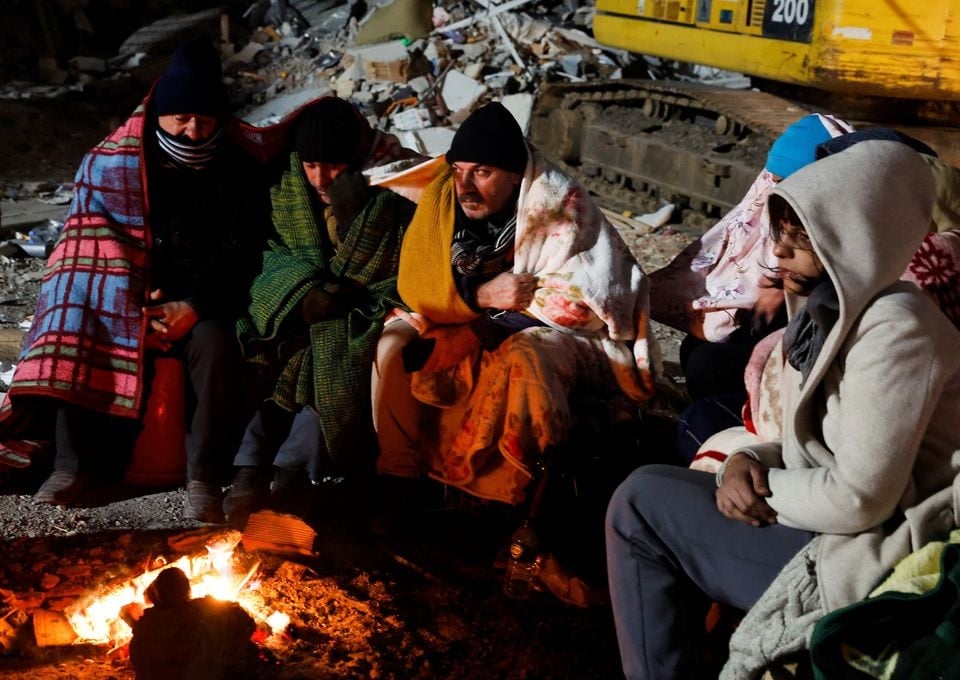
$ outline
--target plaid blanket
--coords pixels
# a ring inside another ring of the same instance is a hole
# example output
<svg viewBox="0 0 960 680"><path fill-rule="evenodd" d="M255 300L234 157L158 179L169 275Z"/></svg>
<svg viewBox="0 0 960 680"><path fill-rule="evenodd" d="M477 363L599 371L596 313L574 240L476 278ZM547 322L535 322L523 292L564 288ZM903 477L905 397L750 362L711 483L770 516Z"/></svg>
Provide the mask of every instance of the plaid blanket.
<svg viewBox="0 0 960 680"><path fill-rule="evenodd" d="M391 191L377 189L361 214L353 221L336 253L322 235L327 228L318 218L311 201L311 190L301 170L298 155L291 154L291 167L272 192L273 220L280 240L272 242L264 257L263 268L253 285L249 314L238 322L237 329L247 359L262 362L284 361L272 398L281 407L294 412L306 404L313 407L319 415L327 452L339 462L373 439L369 400L370 372L376 346L386 314L399 303L396 280L402 234L413 213L414 205ZM297 342L286 321L295 314L305 293L314 286L334 279L349 279L364 286L368 294L366 302L350 311L346 316L326 319L311 325L305 344L288 356L286 349Z"/></svg>
<svg viewBox="0 0 960 680"><path fill-rule="evenodd" d="M76 177L76 191L62 235L49 259L31 328L26 337L13 380L0 412L0 422L9 427L16 420L15 408L23 396L48 396L119 416L138 417L143 393L142 340L145 328L141 307L144 303L150 234L145 220L146 208L142 148L145 104L141 104L129 119L85 156ZM13 455L3 461L19 467L30 462Z"/></svg>
<svg viewBox="0 0 960 680"><path fill-rule="evenodd" d="M141 308L147 302L152 234L149 226L143 140L146 113L152 92L147 95L128 120L97 145L83 158L75 180L75 192L61 236L48 261L31 328L27 334L12 382L0 410L0 465L26 468L37 445L20 440L29 430L46 426L35 397L47 397L122 417L139 418L145 401L143 347L146 324ZM276 156L288 141L295 117L267 129L256 129L234 118L227 121L226 134L245 153L262 161Z"/></svg>

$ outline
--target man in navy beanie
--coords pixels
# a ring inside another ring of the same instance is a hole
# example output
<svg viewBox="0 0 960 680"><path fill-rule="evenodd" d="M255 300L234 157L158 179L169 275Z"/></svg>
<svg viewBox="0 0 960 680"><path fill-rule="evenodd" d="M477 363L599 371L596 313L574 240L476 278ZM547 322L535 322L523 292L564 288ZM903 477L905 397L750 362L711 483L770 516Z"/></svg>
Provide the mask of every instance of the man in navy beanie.
<svg viewBox="0 0 960 680"><path fill-rule="evenodd" d="M235 122L228 114L219 57L209 39L197 38L179 46L162 76L129 120L85 156L77 176L76 193L62 236L49 260L50 273L40 292L37 310L10 391L0 413L0 462L26 467L42 441L54 441L53 472L36 493L39 502L74 505L94 482L122 478L142 425L147 394L159 357L178 358L185 384L186 474L185 518L211 523L221 522L221 486L244 425L242 367L232 326L248 304L249 285L259 266L259 255L270 229L267 184L256 163L228 140L224 128Z"/></svg>

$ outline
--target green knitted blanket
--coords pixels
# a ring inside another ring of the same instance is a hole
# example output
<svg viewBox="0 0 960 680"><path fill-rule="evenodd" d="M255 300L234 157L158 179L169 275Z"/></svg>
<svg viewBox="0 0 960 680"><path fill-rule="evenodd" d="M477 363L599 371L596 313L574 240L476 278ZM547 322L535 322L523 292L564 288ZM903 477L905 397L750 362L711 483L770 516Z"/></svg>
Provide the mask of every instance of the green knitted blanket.
<svg viewBox="0 0 960 680"><path fill-rule="evenodd" d="M374 440L370 410L370 374L376 346L386 314L401 302L395 288L402 234L416 205L389 191L374 190L364 210L354 219L336 253L325 236L326 226L312 205L311 192L296 154L291 154L291 167L272 191L273 222L279 238L271 241L264 255L262 271L252 286L249 314L238 322L237 331L246 358L253 362L283 364L272 397L279 406L293 412L308 404L319 414L327 452L336 463L345 463L350 456L362 453ZM311 324L306 338L296 316L302 298L312 286L339 279L349 279L364 286L368 294L366 301L342 316Z"/></svg>

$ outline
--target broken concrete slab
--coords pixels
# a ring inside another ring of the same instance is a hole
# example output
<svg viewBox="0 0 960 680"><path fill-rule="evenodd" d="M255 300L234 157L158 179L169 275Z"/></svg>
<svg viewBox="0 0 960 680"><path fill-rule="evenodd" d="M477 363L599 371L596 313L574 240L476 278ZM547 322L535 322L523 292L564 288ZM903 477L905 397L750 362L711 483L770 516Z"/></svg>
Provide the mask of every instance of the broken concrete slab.
<svg viewBox="0 0 960 680"><path fill-rule="evenodd" d="M260 127L276 123L307 102L332 93L328 85L285 94L276 97L262 105L242 114L240 118L253 125Z"/></svg>
<svg viewBox="0 0 960 680"><path fill-rule="evenodd" d="M87 73L105 73L107 68L106 60L101 58L85 56L77 56L69 59L68 64L71 70Z"/></svg>
<svg viewBox="0 0 960 680"><path fill-rule="evenodd" d="M455 133L452 129L444 127L432 127L423 129L397 132L397 136L405 147L413 149L426 156L435 157L446 152L449 148Z"/></svg>
<svg viewBox="0 0 960 680"><path fill-rule="evenodd" d="M48 204L37 198L16 201L8 200L0 201L0 238L11 238L16 231L26 231L37 224L48 220L65 221L69 206L62 204Z"/></svg>
<svg viewBox="0 0 960 680"><path fill-rule="evenodd" d="M403 38L413 40L429 35L433 27L432 19L433 9L432 0L393 0L389 4L376 8L373 12L363 23L354 41L355 45L365 45Z"/></svg>
<svg viewBox="0 0 960 680"><path fill-rule="evenodd" d="M534 102L534 95L531 93L518 93L505 96L501 99L501 103L515 118L523 131L525 135L529 133L530 123Z"/></svg>
<svg viewBox="0 0 960 680"><path fill-rule="evenodd" d="M453 113L470 110L473 106L486 91L485 85L457 70L451 69L446 75L441 90L441 96L448 109Z"/></svg>
<svg viewBox="0 0 960 680"><path fill-rule="evenodd" d="M141 52L148 54L160 54L171 53L177 44L199 33L209 34L213 38L219 38L220 15L222 11L219 7L191 14L169 16L140 28L128 37L118 49L118 55L131 55Z"/></svg>

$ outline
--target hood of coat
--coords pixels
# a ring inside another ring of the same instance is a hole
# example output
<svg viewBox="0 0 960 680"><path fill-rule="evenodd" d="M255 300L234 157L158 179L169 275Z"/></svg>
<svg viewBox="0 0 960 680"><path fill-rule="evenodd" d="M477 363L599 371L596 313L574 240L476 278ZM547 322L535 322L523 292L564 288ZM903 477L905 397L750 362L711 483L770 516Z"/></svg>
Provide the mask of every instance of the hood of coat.
<svg viewBox="0 0 960 680"><path fill-rule="evenodd" d="M929 229L935 192L932 174L920 154L902 143L887 141L865 141L803 168L779 184L772 192L783 197L794 209L804 226L816 253L836 288L840 301L840 318L830 335L834 340L842 338L870 300L899 279ZM803 299L787 294L791 315L804 305Z"/></svg>

